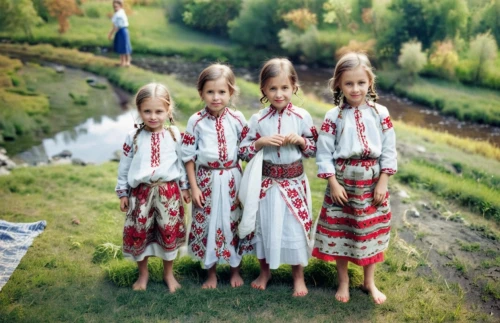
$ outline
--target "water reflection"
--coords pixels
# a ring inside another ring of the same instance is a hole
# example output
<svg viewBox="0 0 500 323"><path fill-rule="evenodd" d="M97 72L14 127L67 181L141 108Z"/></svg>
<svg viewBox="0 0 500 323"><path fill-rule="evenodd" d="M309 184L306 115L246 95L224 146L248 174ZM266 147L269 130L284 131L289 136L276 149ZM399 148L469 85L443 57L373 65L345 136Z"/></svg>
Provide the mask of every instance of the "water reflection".
<svg viewBox="0 0 500 323"><path fill-rule="evenodd" d="M72 158L78 158L86 162L97 163L101 163L113 159L115 151L120 150L126 135L129 131L133 129L134 121L137 113L134 111L129 111L117 117L112 118L107 116L101 116L87 119L85 122L77 126L74 130L57 133L53 138L43 140L41 145L33 147L29 150L18 155L19 158L31 164L43 162L47 162L48 158L59 153L64 150L69 150L72 154Z"/></svg>

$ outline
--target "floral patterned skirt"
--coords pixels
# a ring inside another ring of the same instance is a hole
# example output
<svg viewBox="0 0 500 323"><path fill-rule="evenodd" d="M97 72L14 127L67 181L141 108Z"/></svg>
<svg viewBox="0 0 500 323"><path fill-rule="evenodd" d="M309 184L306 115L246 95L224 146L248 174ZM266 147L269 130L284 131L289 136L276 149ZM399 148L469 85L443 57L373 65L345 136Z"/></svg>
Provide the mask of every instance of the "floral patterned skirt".
<svg viewBox="0 0 500 323"><path fill-rule="evenodd" d="M137 261L143 260L145 256L157 256L167 260L173 260L177 254L177 250L185 241L186 230L184 223L184 210L179 187L176 181L151 184L141 184L132 190L129 199L129 209L127 213L124 227L123 240L123 249L124 255Z"/></svg>
<svg viewBox="0 0 500 323"><path fill-rule="evenodd" d="M383 251L388 247L390 234L390 224L391 214L388 192L381 206L372 206L374 190L380 175L380 167L377 159L351 159L349 160L338 160L335 165L337 182L344 187L348 196L348 204L343 206L335 204L331 198L329 185L327 185L323 204L317 226L313 256L328 261L333 261L337 259L345 259L361 266L365 266L374 263L384 261Z"/></svg>

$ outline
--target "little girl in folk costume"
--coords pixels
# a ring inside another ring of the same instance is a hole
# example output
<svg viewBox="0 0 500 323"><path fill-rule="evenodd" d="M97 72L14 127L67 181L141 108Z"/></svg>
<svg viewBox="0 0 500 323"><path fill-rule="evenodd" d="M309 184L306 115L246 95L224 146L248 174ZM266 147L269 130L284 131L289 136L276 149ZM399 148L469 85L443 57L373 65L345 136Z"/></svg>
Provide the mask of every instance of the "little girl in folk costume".
<svg viewBox="0 0 500 323"><path fill-rule="evenodd" d="M148 256L162 257L164 266L164 280L172 293L180 286L173 274L172 265L180 246L185 242L184 211L180 193L187 204L190 198L186 173L179 156L181 138L179 130L175 126L164 127L166 120L173 122L172 114L174 106L169 93L165 86L151 82L140 89L135 98L137 109L143 122L138 129L130 132L126 137L118 170L117 194L120 198L120 210L126 213L123 237L123 255L137 262L139 269L139 278L133 285L133 290L145 290L148 282Z"/></svg>
<svg viewBox="0 0 500 323"><path fill-rule="evenodd" d="M120 66L125 67L130 66L131 62L131 58L132 48L130 40L128 28L129 24L127 16L124 9L124 0L112 0L113 8L115 12L112 18L113 27L108 34L108 38L110 41L114 34L113 48L115 52L120 55Z"/></svg>
<svg viewBox="0 0 500 323"><path fill-rule="evenodd" d="M388 247L391 215L388 188L388 178L397 172L397 157L395 141L395 133L387 108L375 103L377 96L374 86L375 80L371 65L366 55L359 53L348 53L338 61L332 78L329 83L334 95L336 107L327 112L319 134L317 156L318 176L327 179L328 183L316 231L313 256L328 261L336 261L338 273L339 287L335 297L338 301L345 302L349 301L349 279L347 270L349 261L364 267L364 281L363 288L370 293L375 303L380 304L386 300L386 296L375 286L374 275L376 263L384 261L383 251Z"/></svg>
<svg viewBox="0 0 500 323"><path fill-rule="evenodd" d="M189 236L188 251L193 257L201 261L204 267L208 269L208 277L202 288L217 288L216 264L221 263L228 263L231 268L230 282L232 287L239 287L244 283L240 275L239 268L242 256L237 253L236 248L239 242L236 232L241 215L241 210L237 196L241 178L241 170L238 157L238 146L243 128L247 124L242 113L228 108L232 96L236 91L234 74L229 67L221 64L213 64L202 71L198 78L197 87L200 96L206 107L190 117L187 126L182 145L182 159L185 164L192 192L193 206L191 231Z"/></svg>
<svg viewBox="0 0 500 323"><path fill-rule="evenodd" d="M310 255L311 203L308 181L303 169L302 158L315 157L317 133L309 113L304 109L294 106L291 102L292 95L296 93L299 87L297 74L289 59L276 58L267 61L260 72L261 103L269 102L270 106L265 108L251 117L248 128L245 128L240 148L240 158L251 162L246 167L244 179L248 179L248 184L242 184L240 197L244 205L244 215L239 228L240 237L253 231L255 235L249 247L242 244L242 248L254 248L260 263L260 276L251 283L253 288L264 290L271 276L270 269L276 269L282 264L292 264L294 284L294 296L304 296L308 293L303 274L303 266L307 266Z"/></svg>

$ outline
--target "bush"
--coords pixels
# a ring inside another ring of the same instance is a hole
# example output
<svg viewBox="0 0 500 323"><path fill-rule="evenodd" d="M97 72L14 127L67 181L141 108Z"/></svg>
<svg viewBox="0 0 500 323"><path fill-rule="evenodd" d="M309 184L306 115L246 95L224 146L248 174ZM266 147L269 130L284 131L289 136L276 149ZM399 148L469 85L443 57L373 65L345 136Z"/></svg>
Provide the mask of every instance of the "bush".
<svg viewBox="0 0 500 323"><path fill-rule="evenodd" d="M90 7L85 10L85 14L87 17L94 18L100 18L101 15L100 14L99 10L95 7Z"/></svg>
<svg viewBox="0 0 500 323"><path fill-rule="evenodd" d="M187 25L199 30L207 32L212 32L219 35L227 35L227 22L236 18L240 9L241 0L230 0L208 1L186 0L184 3L184 10L182 14L183 22Z"/></svg>

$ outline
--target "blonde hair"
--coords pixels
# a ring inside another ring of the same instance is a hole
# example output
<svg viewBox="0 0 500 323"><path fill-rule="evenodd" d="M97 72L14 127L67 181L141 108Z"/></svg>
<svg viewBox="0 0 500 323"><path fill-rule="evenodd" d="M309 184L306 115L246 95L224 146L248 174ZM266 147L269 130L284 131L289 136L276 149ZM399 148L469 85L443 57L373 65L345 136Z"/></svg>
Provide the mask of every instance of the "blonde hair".
<svg viewBox="0 0 500 323"><path fill-rule="evenodd" d="M271 78L279 76L281 73L285 73L288 77L293 87L293 94L296 94L300 86L298 80L298 76L295 69L292 64L288 59L284 58L274 58L267 61L262 68L260 74L259 80L262 97L259 99L262 104L269 102L263 91L266 85L267 81Z"/></svg>
<svg viewBox="0 0 500 323"><path fill-rule="evenodd" d="M197 81L197 89L200 96L206 83L210 81L214 81L220 78L224 78L226 81L229 88L230 96L233 96L233 94L237 94L238 90L235 83L235 76L233 72L229 66L219 63L215 63L205 68L200 74Z"/></svg>
<svg viewBox="0 0 500 323"><path fill-rule="evenodd" d="M115 4L115 3L120 5L122 8L124 5L124 1L122 0L113 0L112 3Z"/></svg>
<svg viewBox="0 0 500 323"><path fill-rule="evenodd" d="M343 100L343 94L340 88L340 85L342 74L346 71L352 70L360 66L365 70L368 76L370 83L367 94L371 100L375 102L379 98L375 90L375 81L376 77L373 71L373 68L366 54L359 52L349 52L342 56L337 63L334 72L333 76L328 82L328 87L333 93L334 105L340 105Z"/></svg>
<svg viewBox="0 0 500 323"><path fill-rule="evenodd" d="M163 84L157 83L150 83L141 87L138 91L135 97L135 103L138 111L140 112L142 104L146 101L152 99L157 99L161 101L166 109L170 124L174 124L173 114L174 108L174 103L168 90ZM145 125L144 123L141 123L138 128L139 128L136 132L133 139L135 151L138 149L136 139L139 133L144 129ZM174 141L176 141L173 131L170 126L166 129L168 129Z"/></svg>

